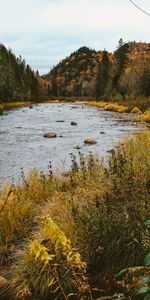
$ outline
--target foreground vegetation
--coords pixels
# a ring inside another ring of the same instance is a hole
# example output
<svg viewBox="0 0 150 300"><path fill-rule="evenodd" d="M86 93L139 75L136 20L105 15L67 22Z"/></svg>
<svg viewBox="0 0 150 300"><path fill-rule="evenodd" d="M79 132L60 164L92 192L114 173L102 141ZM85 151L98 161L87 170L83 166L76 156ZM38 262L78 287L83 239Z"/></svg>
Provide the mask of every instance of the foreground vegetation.
<svg viewBox="0 0 150 300"><path fill-rule="evenodd" d="M26 179L22 173L22 184L17 186L6 184L1 188L0 197L0 268L1 272L0 283L0 299L31 299L45 300L50 299L105 299L144 299L148 294L150 270L148 266L143 266L144 257L150 250L150 234L149 230L150 208L150 131L145 131L127 139L113 151L108 161L107 166L94 156L85 157L79 152L80 163L77 163L76 158L72 155L72 166L70 172L63 174L54 174L50 164L48 174L33 170ZM143 288L148 289L144 293Z"/></svg>

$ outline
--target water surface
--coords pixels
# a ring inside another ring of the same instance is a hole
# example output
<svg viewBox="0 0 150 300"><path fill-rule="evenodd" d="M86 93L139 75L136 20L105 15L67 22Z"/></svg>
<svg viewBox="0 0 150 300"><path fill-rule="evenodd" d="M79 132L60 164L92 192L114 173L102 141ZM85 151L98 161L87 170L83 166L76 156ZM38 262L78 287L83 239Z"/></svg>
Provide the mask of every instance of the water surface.
<svg viewBox="0 0 150 300"><path fill-rule="evenodd" d="M103 158L107 157L110 149L114 148L121 139L131 133L140 129L140 126L133 122L133 116L130 114L122 114L104 111L104 110L77 103L61 104L54 103L50 104L42 104L34 105L32 110L27 107L5 111L4 115L0 117L0 145L1 149L0 162L0 182L7 180L12 182L20 180L21 168L23 168L25 174L27 174L31 168L35 167L47 172L49 162L52 162L53 168L57 168L63 170L67 170L70 166L71 161L70 154L71 153L78 155L78 150L74 148L77 146L81 147L80 151L84 154L88 154L90 152L94 153ZM58 136L57 138L49 139L44 138L43 134L49 131L55 131ZM87 138L91 138L96 140L97 144L90 146L84 145L84 140ZM77 121L77 126L70 126L71 121ZM101 130L105 132L105 134L100 134Z"/></svg>

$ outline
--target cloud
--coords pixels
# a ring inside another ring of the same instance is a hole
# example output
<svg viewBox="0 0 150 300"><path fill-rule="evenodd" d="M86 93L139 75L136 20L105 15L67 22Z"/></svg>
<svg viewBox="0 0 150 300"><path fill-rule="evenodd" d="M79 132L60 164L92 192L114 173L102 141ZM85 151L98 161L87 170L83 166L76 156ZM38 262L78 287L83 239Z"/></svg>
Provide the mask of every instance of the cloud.
<svg viewBox="0 0 150 300"><path fill-rule="evenodd" d="M92 48L101 49L107 48L110 52L114 50L120 37L127 41L130 40L137 40L148 41L150 21L150 18L139 11L127 0L119 1L121 0L75 0L25 0L6 0L4 1L0 0L0 30L0 41L7 46L12 48L16 55L21 54L32 67L40 70L41 73L46 72L53 65L81 46L86 45ZM150 10L149 0L142 0L143 9ZM141 5L141 1L137 0L136 4Z"/></svg>

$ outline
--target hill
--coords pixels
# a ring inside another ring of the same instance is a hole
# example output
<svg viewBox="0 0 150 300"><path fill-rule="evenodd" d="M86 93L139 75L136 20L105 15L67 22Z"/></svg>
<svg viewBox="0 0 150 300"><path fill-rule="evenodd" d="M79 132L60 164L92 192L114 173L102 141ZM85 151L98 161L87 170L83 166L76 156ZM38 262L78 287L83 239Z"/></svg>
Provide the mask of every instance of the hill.
<svg viewBox="0 0 150 300"><path fill-rule="evenodd" d="M49 95L60 96L80 97L109 98L119 94L123 98L128 95L135 97L142 95L146 97L150 95L150 44L139 42L141 43L132 42L124 43L121 38L115 52L110 54L106 50L102 51L97 51L90 49L87 47L82 47L65 59L64 59L47 74L42 77L47 81L48 81L49 89L48 88Z"/></svg>

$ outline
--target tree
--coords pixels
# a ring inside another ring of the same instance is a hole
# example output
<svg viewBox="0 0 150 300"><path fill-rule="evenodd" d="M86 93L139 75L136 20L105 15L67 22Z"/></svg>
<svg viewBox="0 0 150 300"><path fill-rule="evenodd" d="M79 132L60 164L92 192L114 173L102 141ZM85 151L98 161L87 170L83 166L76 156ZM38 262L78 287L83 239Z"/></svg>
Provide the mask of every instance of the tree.
<svg viewBox="0 0 150 300"><path fill-rule="evenodd" d="M147 97L150 96L150 69L145 69L142 76L141 81L141 94Z"/></svg>
<svg viewBox="0 0 150 300"><path fill-rule="evenodd" d="M52 95L57 96L57 82L56 77L54 74L52 77L51 83L51 87Z"/></svg>
<svg viewBox="0 0 150 300"><path fill-rule="evenodd" d="M102 54L102 59L98 67L98 70L96 84L96 97L103 96L105 94L105 90L108 83L109 78L110 64L109 56L107 51L105 49Z"/></svg>
<svg viewBox="0 0 150 300"><path fill-rule="evenodd" d="M128 59L129 46L128 44L123 42L122 37L119 41L118 47L117 50L116 50L114 55L116 63L116 70L114 78L114 87L118 87L118 82L125 69L127 65L129 60Z"/></svg>

